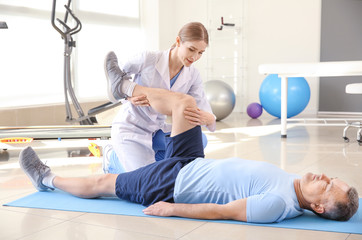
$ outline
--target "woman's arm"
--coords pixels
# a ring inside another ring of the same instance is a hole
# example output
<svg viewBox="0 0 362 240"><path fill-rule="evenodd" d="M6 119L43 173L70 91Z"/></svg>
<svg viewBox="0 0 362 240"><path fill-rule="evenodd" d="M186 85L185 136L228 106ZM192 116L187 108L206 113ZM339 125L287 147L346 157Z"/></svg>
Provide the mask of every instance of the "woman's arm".
<svg viewBox="0 0 362 240"><path fill-rule="evenodd" d="M185 204L175 203L159 202L150 206L142 211L147 215L166 216L174 216L190 218L201 219L228 219L242 221L247 221L246 216L246 199L239 199L224 205L218 204L209 203L199 204Z"/></svg>

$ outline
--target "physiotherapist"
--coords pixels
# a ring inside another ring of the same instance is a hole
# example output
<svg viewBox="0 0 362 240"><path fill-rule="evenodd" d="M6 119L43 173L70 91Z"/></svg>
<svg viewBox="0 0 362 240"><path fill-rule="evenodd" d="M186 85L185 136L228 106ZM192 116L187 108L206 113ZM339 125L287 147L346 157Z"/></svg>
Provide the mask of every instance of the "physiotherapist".
<svg viewBox="0 0 362 240"><path fill-rule="evenodd" d="M171 48L164 51L146 51L139 54L130 59L124 64L119 67L129 75L134 75L133 80L136 83L143 86L166 89L174 92L178 92L188 94L194 97L197 103L198 109L194 110L189 109L184 112L186 120L195 125L205 126L211 132L215 131L216 125L216 118L206 98L203 88L203 82L199 72L192 64L199 60L209 44L208 33L204 25L198 22L190 22L181 28L174 44ZM119 111L112 124L111 141L111 145L107 145L103 150L103 169L105 173L119 173L125 171L131 171L163 159L165 147L165 137L171 130L171 124L166 123L166 116L158 113L149 106L148 99L144 96L126 98L120 111ZM203 139L205 148L207 141L204 134Z"/></svg>

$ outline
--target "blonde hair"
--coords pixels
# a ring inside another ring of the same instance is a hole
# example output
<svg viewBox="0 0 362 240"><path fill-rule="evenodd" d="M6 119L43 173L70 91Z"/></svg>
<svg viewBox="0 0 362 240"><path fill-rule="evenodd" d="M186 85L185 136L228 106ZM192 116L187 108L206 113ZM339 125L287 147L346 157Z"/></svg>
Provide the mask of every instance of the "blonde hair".
<svg viewBox="0 0 362 240"><path fill-rule="evenodd" d="M209 42L209 38L207 30L203 24L199 22L190 22L183 26L180 30L178 34L178 36L183 44L183 42L194 41L204 41L208 46ZM172 46L172 48L176 46L175 42Z"/></svg>

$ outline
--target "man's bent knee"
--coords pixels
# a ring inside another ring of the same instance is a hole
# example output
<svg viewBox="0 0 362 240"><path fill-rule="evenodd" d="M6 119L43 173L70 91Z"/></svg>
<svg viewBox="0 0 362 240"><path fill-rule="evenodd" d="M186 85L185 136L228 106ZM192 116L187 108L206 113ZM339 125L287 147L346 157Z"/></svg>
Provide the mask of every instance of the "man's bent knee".
<svg viewBox="0 0 362 240"><path fill-rule="evenodd" d="M185 109L188 108L192 108L197 107L196 100L191 96L186 94L182 94L182 96L180 96L180 98L179 102L178 107Z"/></svg>

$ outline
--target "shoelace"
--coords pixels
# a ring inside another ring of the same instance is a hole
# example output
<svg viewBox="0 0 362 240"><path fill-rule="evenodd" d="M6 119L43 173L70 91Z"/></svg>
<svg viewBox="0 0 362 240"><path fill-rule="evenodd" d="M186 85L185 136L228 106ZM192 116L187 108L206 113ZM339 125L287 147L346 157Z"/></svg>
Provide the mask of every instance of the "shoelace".
<svg viewBox="0 0 362 240"><path fill-rule="evenodd" d="M117 58L110 60L110 65L111 65L109 70L113 72L117 72L120 76L122 80L127 80L132 78L128 75L129 74L123 71L123 70L119 68L118 63L118 62Z"/></svg>
<svg viewBox="0 0 362 240"><path fill-rule="evenodd" d="M39 160L36 161L32 161L29 165L29 166L34 168L35 169L40 173L44 173L45 172L50 168L47 166Z"/></svg>
<svg viewBox="0 0 362 240"><path fill-rule="evenodd" d="M128 75L128 74L118 67L119 66L115 64L109 69L114 72L118 72L118 73L120 76L122 80L127 80L132 78Z"/></svg>

